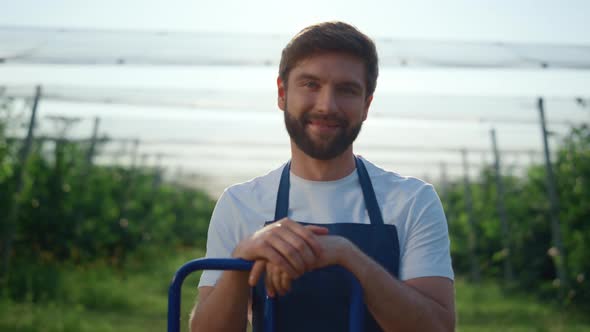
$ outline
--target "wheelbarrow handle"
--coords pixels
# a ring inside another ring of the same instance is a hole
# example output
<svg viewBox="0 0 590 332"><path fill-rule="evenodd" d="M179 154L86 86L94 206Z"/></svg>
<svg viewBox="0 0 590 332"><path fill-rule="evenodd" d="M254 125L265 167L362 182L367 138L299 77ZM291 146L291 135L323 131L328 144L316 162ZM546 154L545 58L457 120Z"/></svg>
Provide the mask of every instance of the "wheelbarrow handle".
<svg viewBox="0 0 590 332"><path fill-rule="evenodd" d="M252 268L253 262L240 259L210 259L203 258L190 261L186 263L178 269L173 278L169 289L168 304L168 332L180 332L181 287L186 277L192 272L202 270L237 270L246 271ZM351 332L361 332L364 320L364 309L362 295L362 289L355 278L353 281L350 308L349 326ZM265 300L265 307L264 324L265 332L274 332L274 307L275 300L267 296Z"/></svg>

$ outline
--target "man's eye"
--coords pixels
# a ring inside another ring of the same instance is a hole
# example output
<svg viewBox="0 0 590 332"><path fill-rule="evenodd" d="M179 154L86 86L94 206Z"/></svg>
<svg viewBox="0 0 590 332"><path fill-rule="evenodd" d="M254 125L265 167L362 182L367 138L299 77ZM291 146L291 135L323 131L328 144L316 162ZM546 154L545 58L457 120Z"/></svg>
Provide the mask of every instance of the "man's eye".
<svg viewBox="0 0 590 332"><path fill-rule="evenodd" d="M318 83L313 81L309 81L304 84L305 87L311 88L315 88L319 87L319 84Z"/></svg>
<svg viewBox="0 0 590 332"><path fill-rule="evenodd" d="M339 93L350 95L356 95L358 94L358 90L352 87L342 87L338 89L341 92Z"/></svg>

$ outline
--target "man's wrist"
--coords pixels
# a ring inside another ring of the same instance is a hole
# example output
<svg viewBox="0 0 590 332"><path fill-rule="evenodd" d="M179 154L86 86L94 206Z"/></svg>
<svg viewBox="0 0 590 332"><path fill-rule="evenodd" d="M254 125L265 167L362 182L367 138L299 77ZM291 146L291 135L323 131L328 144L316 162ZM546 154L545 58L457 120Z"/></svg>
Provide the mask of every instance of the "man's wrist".
<svg viewBox="0 0 590 332"><path fill-rule="evenodd" d="M343 247L342 255L340 255L340 260L339 264L347 270L354 274L358 278L359 271L363 269L362 264L363 266L363 259L366 255L355 245L351 242L347 240L348 244Z"/></svg>
<svg viewBox="0 0 590 332"><path fill-rule="evenodd" d="M352 242L345 238L342 238L341 250L339 250L339 255L338 255L336 264L340 265L348 270L350 270L354 264L352 261L354 260L354 256L358 255L357 251L359 250Z"/></svg>
<svg viewBox="0 0 590 332"><path fill-rule="evenodd" d="M242 251L241 253L241 248L240 244L238 244L233 251L231 255L232 258L237 258L246 259L243 256Z"/></svg>

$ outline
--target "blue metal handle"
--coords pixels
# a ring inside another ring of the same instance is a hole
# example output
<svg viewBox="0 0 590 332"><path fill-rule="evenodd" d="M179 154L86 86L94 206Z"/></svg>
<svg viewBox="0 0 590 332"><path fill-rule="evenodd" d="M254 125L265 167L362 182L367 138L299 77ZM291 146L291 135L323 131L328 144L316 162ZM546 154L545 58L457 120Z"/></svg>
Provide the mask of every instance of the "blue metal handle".
<svg viewBox="0 0 590 332"><path fill-rule="evenodd" d="M187 276L194 271L203 270L239 270L246 271L252 268L253 262L240 259L207 259L203 258L193 260L186 263L178 269L173 278L169 289L168 304L168 332L180 332L181 286ZM353 280L350 308L349 326L351 332L361 332L364 320L364 311L362 295L362 289L357 281ZM265 300L265 311L264 324L265 332L274 332L274 314L275 300L267 296Z"/></svg>
<svg viewBox="0 0 590 332"><path fill-rule="evenodd" d="M186 263L178 269L173 278L169 289L168 304L168 332L180 332L181 286L187 276L194 271L203 270L242 270L246 271L251 269L253 265L252 262L239 259L196 259Z"/></svg>

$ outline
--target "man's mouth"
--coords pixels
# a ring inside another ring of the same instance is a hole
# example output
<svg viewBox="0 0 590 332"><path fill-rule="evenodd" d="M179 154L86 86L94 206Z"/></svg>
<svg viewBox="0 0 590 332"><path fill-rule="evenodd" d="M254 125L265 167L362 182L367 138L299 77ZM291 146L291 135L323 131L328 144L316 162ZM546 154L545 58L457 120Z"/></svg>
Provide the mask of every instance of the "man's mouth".
<svg viewBox="0 0 590 332"><path fill-rule="evenodd" d="M310 114L305 115L304 124L313 130L323 132L332 132L337 130L346 126L346 121L336 116L332 115L328 116L324 115Z"/></svg>
<svg viewBox="0 0 590 332"><path fill-rule="evenodd" d="M317 119L311 119L305 122L310 131L320 135L328 135L332 136L339 132L342 127L342 122L337 120Z"/></svg>
<svg viewBox="0 0 590 332"><path fill-rule="evenodd" d="M313 119L312 119L305 122L307 123L305 124L309 125L322 128L337 128L341 127L341 122L336 120Z"/></svg>

